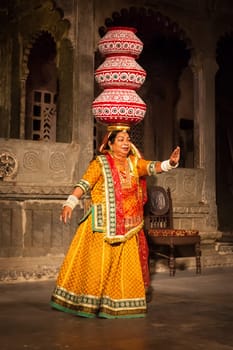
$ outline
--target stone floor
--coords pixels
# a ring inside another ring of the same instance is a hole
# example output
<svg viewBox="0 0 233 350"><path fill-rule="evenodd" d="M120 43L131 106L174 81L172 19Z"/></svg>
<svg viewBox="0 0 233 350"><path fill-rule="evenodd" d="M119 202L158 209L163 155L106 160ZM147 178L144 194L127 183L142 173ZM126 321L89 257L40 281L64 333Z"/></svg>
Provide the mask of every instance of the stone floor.
<svg viewBox="0 0 233 350"><path fill-rule="evenodd" d="M0 284L0 350L7 350L127 350L224 350L233 350L233 268L213 268L204 270L201 275L195 275L194 270L182 271L177 271L175 277L169 277L167 273L159 273L154 275L152 283L153 287L153 299L148 308L148 316L143 319L125 319L121 320L89 319L81 318L53 310L49 307L49 300L54 284L53 280L47 281L4 284Z"/></svg>

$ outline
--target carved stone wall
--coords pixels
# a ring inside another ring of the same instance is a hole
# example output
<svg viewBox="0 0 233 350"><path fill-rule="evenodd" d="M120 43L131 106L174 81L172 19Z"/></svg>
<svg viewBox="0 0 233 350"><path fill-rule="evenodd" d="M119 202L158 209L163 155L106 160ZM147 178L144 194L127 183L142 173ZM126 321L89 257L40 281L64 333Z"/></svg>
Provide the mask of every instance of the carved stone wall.
<svg viewBox="0 0 233 350"><path fill-rule="evenodd" d="M82 210L78 206L74 212L70 224L65 225L60 222L59 217L64 200L71 191L73 185L77 180L77 168L79 160L80 146L74 143L70 144L58 143L0 139L0 169L2 169L0 180L0 260L1 264L0 271L0 281L19 281L31 279L52 278L56 276L57 270L76 230L78 221L82 214Z"/></svg>
<svg viewBox="0 0 233 350"><path fill-rule="evenodd" d="M79 159L79 146L76 144L64 144L45 142L40 142L17 140L8 140L0 139L0 158L3 168L6 162L6 154L11 156L12 171L8 173L4 173L0 182L0 219L1 223L0 230L0 257L41 256L63 254L69 244L72 234L74 234L77 221L77 215L74 220L74 226L63 227L59 221L59 216L62 204L64 200L70 192L73 184L77 181L76 175L76 171ZM77 211L76 215L81 214Z"/></svg>
<svg viewBox="0 0 233 350"><path fill-rule="evenodd" d="M58 200L38 200L0 200L0 219L1 223L0 230L0 281L10 281L35 280L46 278L55 278L60 265L76 230L78 221L82 213L80 209L76 208L73 214L72 221L67 225L62 224L59 220L62 202Z"/></svg>
<svg viewBox="0 0 233 350"><path fill-rule="evenodd" d="M75 231L80 213L79 209L76 210L71 225L64 225L60 223L59 217L61 210L61 202L57 200L38 200L8 200L1 201L0 215L1 219L0 238L1 243L0 250L0 257L38 257L52 255L60 255L65 253L72 237Z"/></svg>
<svg viewBox="0 0 233 350"><path fill-rule="evenodd" d="M50 198L61 198L69 192L73 183L77 180L77 170L80 150L80 146L75 143L67 144L63 143L41 142L11 139L11 140L0 139L0 158L6 153L10 153L15 159L18 165L17 171L10 176L2 177L2 181L0 183L0 198L13 198L38 195L42 197L46 195L50 196Z"/></svg>
<svg viewBox="0 0 233 350"><path fill-rule="evenodd" d="M216 220L216 216L212 215L214 203L210 202L206 202L204 193L205 169L185 169L179 168L168 173L159 174L157 177L148 179L148 188L152 185L158 184L166 189L170 187L173 206L173 223L175 228L186 228L199 230L202 237L202 243L208 236L208 239L213 241L222 235L216 230L217 225Z"/></svg>

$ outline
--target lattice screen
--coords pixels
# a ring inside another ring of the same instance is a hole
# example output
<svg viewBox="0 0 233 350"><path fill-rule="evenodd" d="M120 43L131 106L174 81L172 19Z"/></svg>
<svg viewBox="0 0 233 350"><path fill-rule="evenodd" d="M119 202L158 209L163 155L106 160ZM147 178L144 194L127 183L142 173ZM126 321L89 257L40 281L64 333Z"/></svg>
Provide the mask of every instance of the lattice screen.
<svg viewBox="0 0 233 350"><path fill-rule="evenodd" d="M35 140L56 141L56 115L57 117L56 108L56 94L46 91L41 90L37 90L33 92L33 96L31 116L32 125L31 130L32 135L31 136L32 139Z"/></svg>

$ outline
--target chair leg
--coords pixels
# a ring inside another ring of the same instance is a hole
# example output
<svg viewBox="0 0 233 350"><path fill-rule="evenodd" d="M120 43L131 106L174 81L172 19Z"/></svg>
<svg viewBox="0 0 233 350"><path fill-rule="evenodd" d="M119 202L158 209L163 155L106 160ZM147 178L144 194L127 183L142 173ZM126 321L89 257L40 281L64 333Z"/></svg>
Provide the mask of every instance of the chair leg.
<svg viewBox="0 0 233 350"><path fill-rule="evenodd" d="M170 249L169 264L170 276L174 276L175 274L175 264L176 266L175 261L174 250L174 246L172 245L171 244Z"/></svg>
<svg viewBox="0 0 233 350"><path fill-rule="evenodd" d="M196 243L195 247L196 257L196 274L201 274L201 254L200 243L198 243L200 242Z"/></svg>

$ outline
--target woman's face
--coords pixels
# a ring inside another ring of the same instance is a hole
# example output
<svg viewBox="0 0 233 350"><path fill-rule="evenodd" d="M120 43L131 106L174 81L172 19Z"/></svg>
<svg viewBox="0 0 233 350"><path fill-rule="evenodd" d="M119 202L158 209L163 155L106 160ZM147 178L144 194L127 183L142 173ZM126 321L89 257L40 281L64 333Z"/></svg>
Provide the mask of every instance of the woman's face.
<svg viewBox="0 0 233 350"><path fill-rule="evenodd" d="M129 134L126 132L119 132L116 136L114 142L109 144L113 153L114 154L120 156L127 156L130 150L131 143Z"/></svg>

